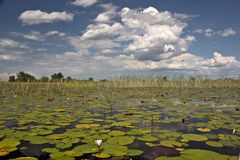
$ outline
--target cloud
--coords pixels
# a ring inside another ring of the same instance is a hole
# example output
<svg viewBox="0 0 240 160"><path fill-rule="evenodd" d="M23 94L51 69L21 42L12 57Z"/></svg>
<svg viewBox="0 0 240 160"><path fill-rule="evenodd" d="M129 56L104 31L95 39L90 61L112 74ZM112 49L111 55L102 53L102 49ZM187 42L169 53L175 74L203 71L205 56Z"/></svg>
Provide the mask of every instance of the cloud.
<svg viewBox="0 0 240 160"><path fill-rule="evenodd" d="M76 6L88 7L93 5L98 2L96 1L98 0L75 0L71 3Z"/></svg>
<svg viewBox="0 0 240 160"><path fill-rule="evenodd" d="M86 49L90 55L98 54L96 55L107 54L110 56L116 56L117 52L123 55L128 55L133 54L136 59L141 60L151 60L156 61L180 54L188 49L190 43L196 39L192 36L188 35L183 36L183 30L187 25L183 17L176 14L173 14L167 11L159 12L155 7L149 7L145 9L131 9L126 7L119 11L110 4L101 5L105 12L100 13L95 19L95 23L88 25L82 35L73 37L70 38L70 44L77 50ZM100 20L99 15L108 15L108 18ZM170 49L166 50L166 46L173 46L170 48L174 48L174 52ZM112 11L108 9L112 7Z"/></svg>
<svg viewBox="0 0 240 160"><path fill-rule="evenodd" d="M54 30L56 31L50 31L45 34L47 36L57 36L62 37L66 35L65 33L61 32Z"/></svg>
<svg viewBox="0 0 240 160"><path fill-rule="evenodd" d="M42 42L46 40L47 38L55 36L63 37L67 35L65 33L54 30L55 31L49 31L45 33L42 33L38 31L30 31L30 33L25 33L11 32L10 34L14 36L19 36L29 40L40 41Z"/></svg>
<svg viewBox="0 0 240 160"><path fill-rule="evenodd" d="M9 76L14 75L16 76L16 73L0 72L0 80L8 80Z"/></svg>
<svg viewBox="0 0 240 160"><path fill-rule="evenodd" d="M15 60L19 59L19 57L12 55L4 55L0 54L0 61L5 60Z"/></svg>
<svg viewBox="0 0 240 160"><path fill-rule="evenodd" d="M78 36L69 37L69 43L74 47L75 51L67 52L63 54L58 54L57 59L63 61L81 64L87 67L96 69L100 72L105 68L118 71L128 71L133 70L137 71L156 70L182 70L197 73L219 73L224 70L228 69L230 70L239 69L239 61L237 61L235 57L227 56L217 52L213 53L213 57L208 59L188 53L188 46L197 39L192 35L185 35L184 30L188 24L187 21L193 17L191 15L173 14L168 11L158 11L155 7L150 7L143 9L132 9L125 7L119 11L116 7L105 20L97 20L100 15L106 14L107 10L105 10L96 16L94 23L88 25L82 34ZM194 32L197 33L203 33L209 36L215 35L215 32L211 28L204 30L200 29ZM95 68L88 63L96 64ZM87 64L81 61L84 60L88 62ZM220 36L220 32L216 33Z"/></svg>
<svg viewBox="0 0 240 160"><path fill-rule="evenodd" d="M113 5L110 3L107 4L102 4L98 5L103 9L103 12L97 15L97 16L94 20L95 22L102 23L111 23L113 18L117 16L117 11L116 13L117 7Z"/></svg>
<svg viewBox="0 0 240 160"><path fill-rule="evenodd" d="M0 47L5 48L17 48L26 49L29 47L25 46L27 45L21 44L18 42L11 39L5 38L0 38Z"/></svg>
<svg viewBox="0 0 240 160"><path fill-rule="evenodd" d="M226 28L228 29L224 29L224 30L221 34L222 37L226 37L235 35L236 34L236 30L235 32L232 28Z"/></svg>
<svg viewBox="0 0 240 160"><path fill-rule="evenodd" d="M223 30L220 30L216 31L210 28L204 29L206 30L202 29L197 29L193 31L193 33L197 33L199 34L204 33L205 36L209 38L213 37L214 36L227 37L232 36L237 34L237 32L230 27L231 28L227 28Z"/></svg>
<svg viewBox="0 0 240 160"><path fill-rule="evenodd" d="M28 11L24 11L19 17L19 20L25 25L31 25L45 23L51 23L59 21L63 21L68 22L73 21L74 15L75 14L64 12L66 11L60 12L49 12L51 13L44 12L40 10L26 10Z"/></svg>
<svg viewBox="0 0 240 160"><path fill-rule="evenodd" d="M64 74L69 74L84 77L96 76L101 77L112 76L116 74L137 73L151 73L155 71L178 71L178 73L186 72L196 74L220 74L224 72L230 73L240 69L240 63L234 56L226 56L222 53L214 52L211 58L204 58L188 52L188 47L197 39L193 36L184 31L188 25L188 22L193 16L176 13L172 13L168 11L160 11L153 7L133 9L125 7L121 9L111 4L98 5L99 6L103 9L79 35L70 36L58 31L51 31L40 34L46 38L53 36L63 36L65 40L69 43L72 48L61 53L44 54L41 58L31 59L28 64L23 65L19 65L19 69L28 70L39 75L48 74L61 71ZM194 33L206 34L204 29L200 29ZM210 34L215 31L209 28L206 32ZM98 15L107 15L102 17ZM5 56L10 54L1 54ZM39 51L43 50L39 47ZM223 34L224 30L221 33Z"/></svg>

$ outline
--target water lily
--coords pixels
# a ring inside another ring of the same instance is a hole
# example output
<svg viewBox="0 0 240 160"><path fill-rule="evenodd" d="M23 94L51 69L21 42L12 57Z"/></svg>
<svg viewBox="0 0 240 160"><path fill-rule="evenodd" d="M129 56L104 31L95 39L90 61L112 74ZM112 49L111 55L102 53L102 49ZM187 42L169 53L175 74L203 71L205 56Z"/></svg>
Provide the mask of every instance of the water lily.
<svg viewBox="0 0 240 160"><path fill-rule="evenodd" d="M100 147L102 143L102 140L101 139L97 139L96 141L95 139L95 145L96 143L97 147Z"/></svg>
<svg viewBox="0 0 240 160"><path fill-rule="evenodd" d="M236 130L237 129L233 129L232 134L235 134Z"/></svg>

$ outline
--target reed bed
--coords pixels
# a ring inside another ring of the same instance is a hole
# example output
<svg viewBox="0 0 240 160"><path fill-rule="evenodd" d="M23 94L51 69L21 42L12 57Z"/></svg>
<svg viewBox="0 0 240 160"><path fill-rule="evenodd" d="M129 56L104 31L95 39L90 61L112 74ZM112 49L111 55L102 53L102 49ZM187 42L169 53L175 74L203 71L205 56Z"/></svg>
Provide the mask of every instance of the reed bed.
<svg viewBox="0 0 240 160"><path fill-rule="evenodd" d="M33 94L37 93L52 94L50 93L58 94L56 93L63 94L66 92L79 92L85 89L91 88L92 89L112 89L117 88L121 89L134 88L159 88L186 89L197 88L201 89L220 88L240 89L240 79L232 79L226 78L218 79L212 80L214 79L192 78L190 79L178 78L166 80L168 79L161 77L134 77L126 76L124 77L117 77L104 81L84 81L78 80L67 82L8 82L0 82L0 94L10 93L11 94Z"/></svg>

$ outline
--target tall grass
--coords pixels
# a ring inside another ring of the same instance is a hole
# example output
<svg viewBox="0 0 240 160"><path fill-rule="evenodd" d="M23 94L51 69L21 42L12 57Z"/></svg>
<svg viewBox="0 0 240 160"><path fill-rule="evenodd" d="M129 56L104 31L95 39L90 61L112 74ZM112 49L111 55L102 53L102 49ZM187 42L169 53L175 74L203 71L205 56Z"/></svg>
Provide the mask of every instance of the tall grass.
<svg viewBox="0 0 240 160"><path fill-rule="evenodd" d="M200 77L196 78L186 79L181 77L168 80L166 78L158 77L135 77L125 76L123 77L118 77L112 78L106 81L82 81L60 82L10 82L12 83L6 82L0 82L0 94L10 93L13 94L33 94L37 93L50 94L54 93L55 94L63 94L66 92L79 92L89 88L98 88L102 89L103 88L107 89L122 88L176 88L183 89L199 88L203 89L204 88L240 88L240 79L231 79L225 78L213 80L214 79L205 79Z"/></svg>

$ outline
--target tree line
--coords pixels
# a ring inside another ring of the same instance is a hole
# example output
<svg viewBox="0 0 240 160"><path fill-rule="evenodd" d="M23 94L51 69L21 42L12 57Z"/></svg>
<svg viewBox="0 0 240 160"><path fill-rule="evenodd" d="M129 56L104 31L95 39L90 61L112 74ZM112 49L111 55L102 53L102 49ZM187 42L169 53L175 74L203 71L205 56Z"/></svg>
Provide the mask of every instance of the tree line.
<svg viewBox="0 0 240 160"><path fill-rule="evenodd" d="M9 76L9 80L7 81L12 82L55 82L72 81L76 79L71 78L73 77L67 76L65 79L64 76L61 72L57 73L53 73L55 74L51 75L51 78L47 77L48 76L43 76L39 79L36 78L32 75L28 73L26 73L22 71L20 71L20 72L15 75L17 76L13 75ZM91 81L95 80L91 77L87 80Z"/></svg>

